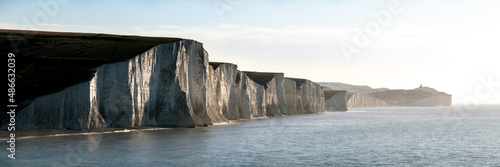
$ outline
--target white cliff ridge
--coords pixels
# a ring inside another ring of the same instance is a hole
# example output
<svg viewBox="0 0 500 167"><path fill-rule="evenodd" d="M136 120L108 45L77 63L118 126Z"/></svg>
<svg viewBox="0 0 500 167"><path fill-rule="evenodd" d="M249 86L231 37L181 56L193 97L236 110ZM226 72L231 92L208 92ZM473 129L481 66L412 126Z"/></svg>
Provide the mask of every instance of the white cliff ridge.
<svg viewBox="0 0 500 167"><path fill-rule="evenodd" d="M265 117L324 112L325 101L322 88L317 84L308 80L285 78L283 73L267 73L245 72L237 70L237 65L225 63L209 63L208 56L201 43L190 40L181 40L176 42L160 44L126 61L112 63L99 66L91 80L68 87L61 91L47 95L35 98L32 103L18 111L17 117L17 129L87 129L111 127L156 126L189 127L204 126L227 122L229 120L250 119L260 117Z"/></svg>

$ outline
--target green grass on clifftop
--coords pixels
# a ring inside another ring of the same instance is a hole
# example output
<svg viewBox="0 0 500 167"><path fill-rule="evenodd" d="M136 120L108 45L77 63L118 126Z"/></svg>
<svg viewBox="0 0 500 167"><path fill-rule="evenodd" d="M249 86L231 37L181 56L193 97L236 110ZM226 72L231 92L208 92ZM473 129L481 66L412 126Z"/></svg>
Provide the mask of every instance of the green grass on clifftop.
<svg viewBox="0 0 500 167"><path fill-rule="evenodd" d="M263 86L266 90L268 86L267 87L268 82L269 82L274 78L276 73L272 73L256 72L245 72L245 73L250 79L259 84Z"/></svg>
<svg viewBox="0 0 500 167"><path fill-rule="evenodd" d="M402 105L422 99L426 97L434 96L439 95L448 95L447 93L441 92L429 87L421 87L423 88L418 88L410 90L388 90L370 93L367 95L383 100L392 104L398 104Z"/></svg>
<svg viewBox="0 0 500 167"><path fill-rule="evenodd" d="M347 92L344 90L324 90L323 93L324 91L324 96L325 100L328 100L333 96L338 93L343 92Z"/></svg>

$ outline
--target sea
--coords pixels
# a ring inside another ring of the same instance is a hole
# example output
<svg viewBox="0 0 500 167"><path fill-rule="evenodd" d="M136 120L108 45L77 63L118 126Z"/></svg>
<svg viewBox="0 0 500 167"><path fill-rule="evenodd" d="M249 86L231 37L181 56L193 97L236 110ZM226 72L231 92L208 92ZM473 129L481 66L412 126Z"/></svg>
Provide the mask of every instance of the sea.
<svg viewBox="0 0 500 167"><path fill-rule="evenodd" d="M500 166L500 106L454 106L452 107L398 107L376 108L353 108L346 112L328 112L324 113L239 121L207 127L189 128L159 128L127 129L97 132L73 133L27 136L16 138L16 159L7 158L8 152L4 147L0 153L0 166L173 166L349 166ZM9 147L3 135L0 146Z"/></svg>

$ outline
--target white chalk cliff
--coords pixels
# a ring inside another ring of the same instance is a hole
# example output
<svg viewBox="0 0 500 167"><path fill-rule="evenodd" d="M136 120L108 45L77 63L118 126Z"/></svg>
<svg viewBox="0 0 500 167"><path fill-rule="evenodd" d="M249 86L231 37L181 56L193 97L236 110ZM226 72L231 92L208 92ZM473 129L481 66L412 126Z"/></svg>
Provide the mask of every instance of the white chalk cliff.
<svg viewBox="0 0 500 167"><path fill-rule="evenodd" d="M227 63L209 63L208 56L201 43L190 40L181 40L176 42L160 44L139 55L125 61L102 65L97 68L93 78L89 81L68 87L61 91L35 98L30 104L17 112L16 119L17 129L88 129L110 127L158 126L186 127L205 126L235 120L322 112L325 105L323 91L319 85L308 80L285 78L283 73L260 73L238 71L236 65Z"/></svg>
<svg viewBox="0 0 500 167"><path fill-rule="evenodd" d="M376 107L385 107L390 106L390 104L384 101L377 98L373 97L368 94L359 93L355 93L349 92L346 96L346 104L348 108L357 108Z"/></svg>
<svg viewBox="0 0 500 167"><path fill-rule="evenodd" d="M348 93L344 90L332 90L324 87L325 105L325 110L332 111L347 111L346 98L346 93Z"/></svg>

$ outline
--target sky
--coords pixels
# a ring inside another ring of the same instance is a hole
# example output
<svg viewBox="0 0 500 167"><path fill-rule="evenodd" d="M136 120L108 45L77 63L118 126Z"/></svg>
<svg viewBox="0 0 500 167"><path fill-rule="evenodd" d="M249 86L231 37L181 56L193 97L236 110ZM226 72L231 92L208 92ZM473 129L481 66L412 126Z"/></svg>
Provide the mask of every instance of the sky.
<svg viewBox="0 0 500 167"><path fill-rule="evenodd" d="M10 29L101 33L150 36L179 37L201 41L209 54L210 61L237 63L239 70L269 72L284 72L287 77L306 78L316 82L340 82L357 85L367 85L375 88L412 89L422 85L452 94L454 104L485 104L500 103L500 77L498 40L500 39L500 1L492 0L417 0L274 0L192 0L188 1L176 0L151 0L147 1L129 0L50 0L14 1L0 0L0 29Z"/></svg>

